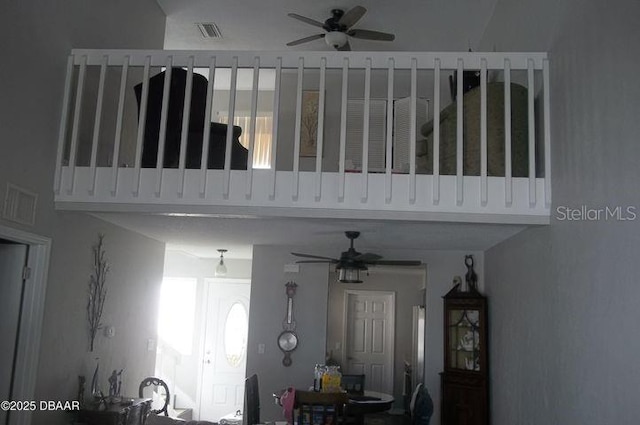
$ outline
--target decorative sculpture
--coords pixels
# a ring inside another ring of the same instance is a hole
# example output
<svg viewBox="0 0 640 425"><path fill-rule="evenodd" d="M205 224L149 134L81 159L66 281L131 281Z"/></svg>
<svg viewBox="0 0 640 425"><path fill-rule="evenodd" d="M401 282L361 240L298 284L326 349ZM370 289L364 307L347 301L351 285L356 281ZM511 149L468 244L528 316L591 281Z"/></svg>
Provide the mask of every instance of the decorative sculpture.
<svg viewBox="0 0 640 425"><path fill-rule="evenodd" d="M477 279L478 281L477 275L473 269L474 265L473 255L465 255L465 264L468 270L465 276L466 281L467 289L477 292L478 288L477 287Z"/></svg>
<svg viewBox="0 0 640 425"><path fill-rule="evenodd" d="M121 396L122 378L122 376L124 369L122 369L118 372L117 377L118 375L118 380L117 387L116 396Z"/></svg>
<svg viewBox="0 0 640 425"><path fill-rule="evenodd" d="M117 396L118 380L118 374L116 370L113 370L112 373L108 379L109 385L109 397L113 397Z"/></svg>
<svg viewBox="0 0 640 425"><path fill-rule="evenodd" d="M96 357L96 367L93 374L92 379L91 386L90 391L91 389L91 396L92 396L94 400L99 398L101 393L99 386L98 378L99 376L99 358Z"/></svg>

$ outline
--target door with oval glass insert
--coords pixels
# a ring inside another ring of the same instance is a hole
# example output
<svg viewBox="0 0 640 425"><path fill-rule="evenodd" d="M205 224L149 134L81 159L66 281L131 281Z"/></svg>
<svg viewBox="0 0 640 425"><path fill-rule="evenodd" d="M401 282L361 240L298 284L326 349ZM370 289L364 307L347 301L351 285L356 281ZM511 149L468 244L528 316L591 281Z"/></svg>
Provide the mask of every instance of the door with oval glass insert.
<svg viewBox="0 0 640 425"><path fill-rule="evenodd" d="M249 281L228 279L224 281L210 280L206 282L207 306L205 336L203 346L199 419L218 423L221 417L243 409L244 384L246 364L250 286Z"/></svg>

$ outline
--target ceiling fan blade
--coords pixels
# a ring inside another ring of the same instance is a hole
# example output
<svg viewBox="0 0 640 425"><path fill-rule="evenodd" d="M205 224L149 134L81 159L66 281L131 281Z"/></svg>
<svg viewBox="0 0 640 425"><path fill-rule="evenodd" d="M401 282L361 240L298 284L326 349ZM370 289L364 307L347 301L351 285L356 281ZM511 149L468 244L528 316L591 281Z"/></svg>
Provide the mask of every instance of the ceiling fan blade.
<svg viewBox="0 0 640 425"><path fill-rule="evenodd" d="M380 32L362 29L355 29L354 30L350 30L347 34L352 37L362 39L382 41L392 41L396 38L394 34Z"/></svg>
<svg viewBox="0 0 640 425"><path fill-rule="evenodd" d="M325 37L325 34L319 34L315 35L296 40L290 42L285 45L289 46L293 46L297 45Z"/></svg>
<svg viewBox="0 0 640 425"><path fill-rule="evenodd" d="M329 264L334 263L338 263L338 261L336 260L299 260L295 262L297 263L295 264L303 264L320 263L324 263Z"/></svg>
<svg viewBox="0 0 640 425"><path fill-rule="evenodd" d="M353 260L357 261L368 262L366 263L372 262L376 262L384 257L381 256L373 253L365 253L354 257Z"/></svg>
<svg viewBox="0 0 640 425"><path fill-rule="evenodd" d="M365 7L359 6L355 6L346 12L339 20L339 24L344 25L347 29L351 27L357 23L367 11Z"/></svg>
<svg viewBox="0 0 640 425"><path fill-rule="evenodd" d="M324 24L323 23L310 18L305 17L294 13L288 13L288 16L299 20L308 24L322 28L323 28Z"/></svg>
<svg viewBox="0 0 640 425"><path fill-rule="evenodd" d="M309 254L299 253L292 252L291 254L295 256L306 258L309 258L323 260L327 260L335 262L336 262L339 260L328 257L313 255Z"/></svg>
<svg viewBox="0 0 640 425"><path fill-rule="evenodd" d="M351 51L351 48L349 42L347 41L344 45L336 49L336 50L341 51Z"/></svg>
<svg viewBox="0 0 640 425"><path fill-rule="evenodd" d="M397 266L417 266L422 265L422 262L417 260L381 260L377 261L374 261L368 264L378 265Z"/></svg>

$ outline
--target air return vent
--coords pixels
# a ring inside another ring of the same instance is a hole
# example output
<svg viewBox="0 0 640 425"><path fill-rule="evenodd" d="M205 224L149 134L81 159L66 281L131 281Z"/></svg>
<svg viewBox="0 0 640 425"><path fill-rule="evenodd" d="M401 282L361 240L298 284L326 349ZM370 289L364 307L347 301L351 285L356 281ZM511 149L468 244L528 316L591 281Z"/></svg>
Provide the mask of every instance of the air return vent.
<svg viewBox="0 0 640 425"><path fill-rule="evenodd" d="M7 183L3 214L4 219L18 223L32 226L35 222L35 217L37 198L37 194L34 193L9 183Z"/></svg>
<svg viewBox="0 0 640 425"><path fill-rule="evenodd" d="M204 38L222 38L221 32L218 26L214 23L210 22L211 23L197 23L196 25Z"/></svg>

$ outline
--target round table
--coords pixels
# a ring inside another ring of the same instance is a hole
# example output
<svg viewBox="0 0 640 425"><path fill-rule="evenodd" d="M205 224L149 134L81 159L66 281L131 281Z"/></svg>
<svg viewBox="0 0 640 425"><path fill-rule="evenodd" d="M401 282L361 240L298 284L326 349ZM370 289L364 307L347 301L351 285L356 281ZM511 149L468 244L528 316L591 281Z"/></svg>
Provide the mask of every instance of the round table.
<svg viewBox="0 0 640 425"><path fill-rule="evenodd" d="M384 412L390 409L394 402L394 397L389 394L372 391L365 391L363 395L350 395L349 398L348 414L354 416L357 424L364 424L364 415L368 414Z"/></svg>

